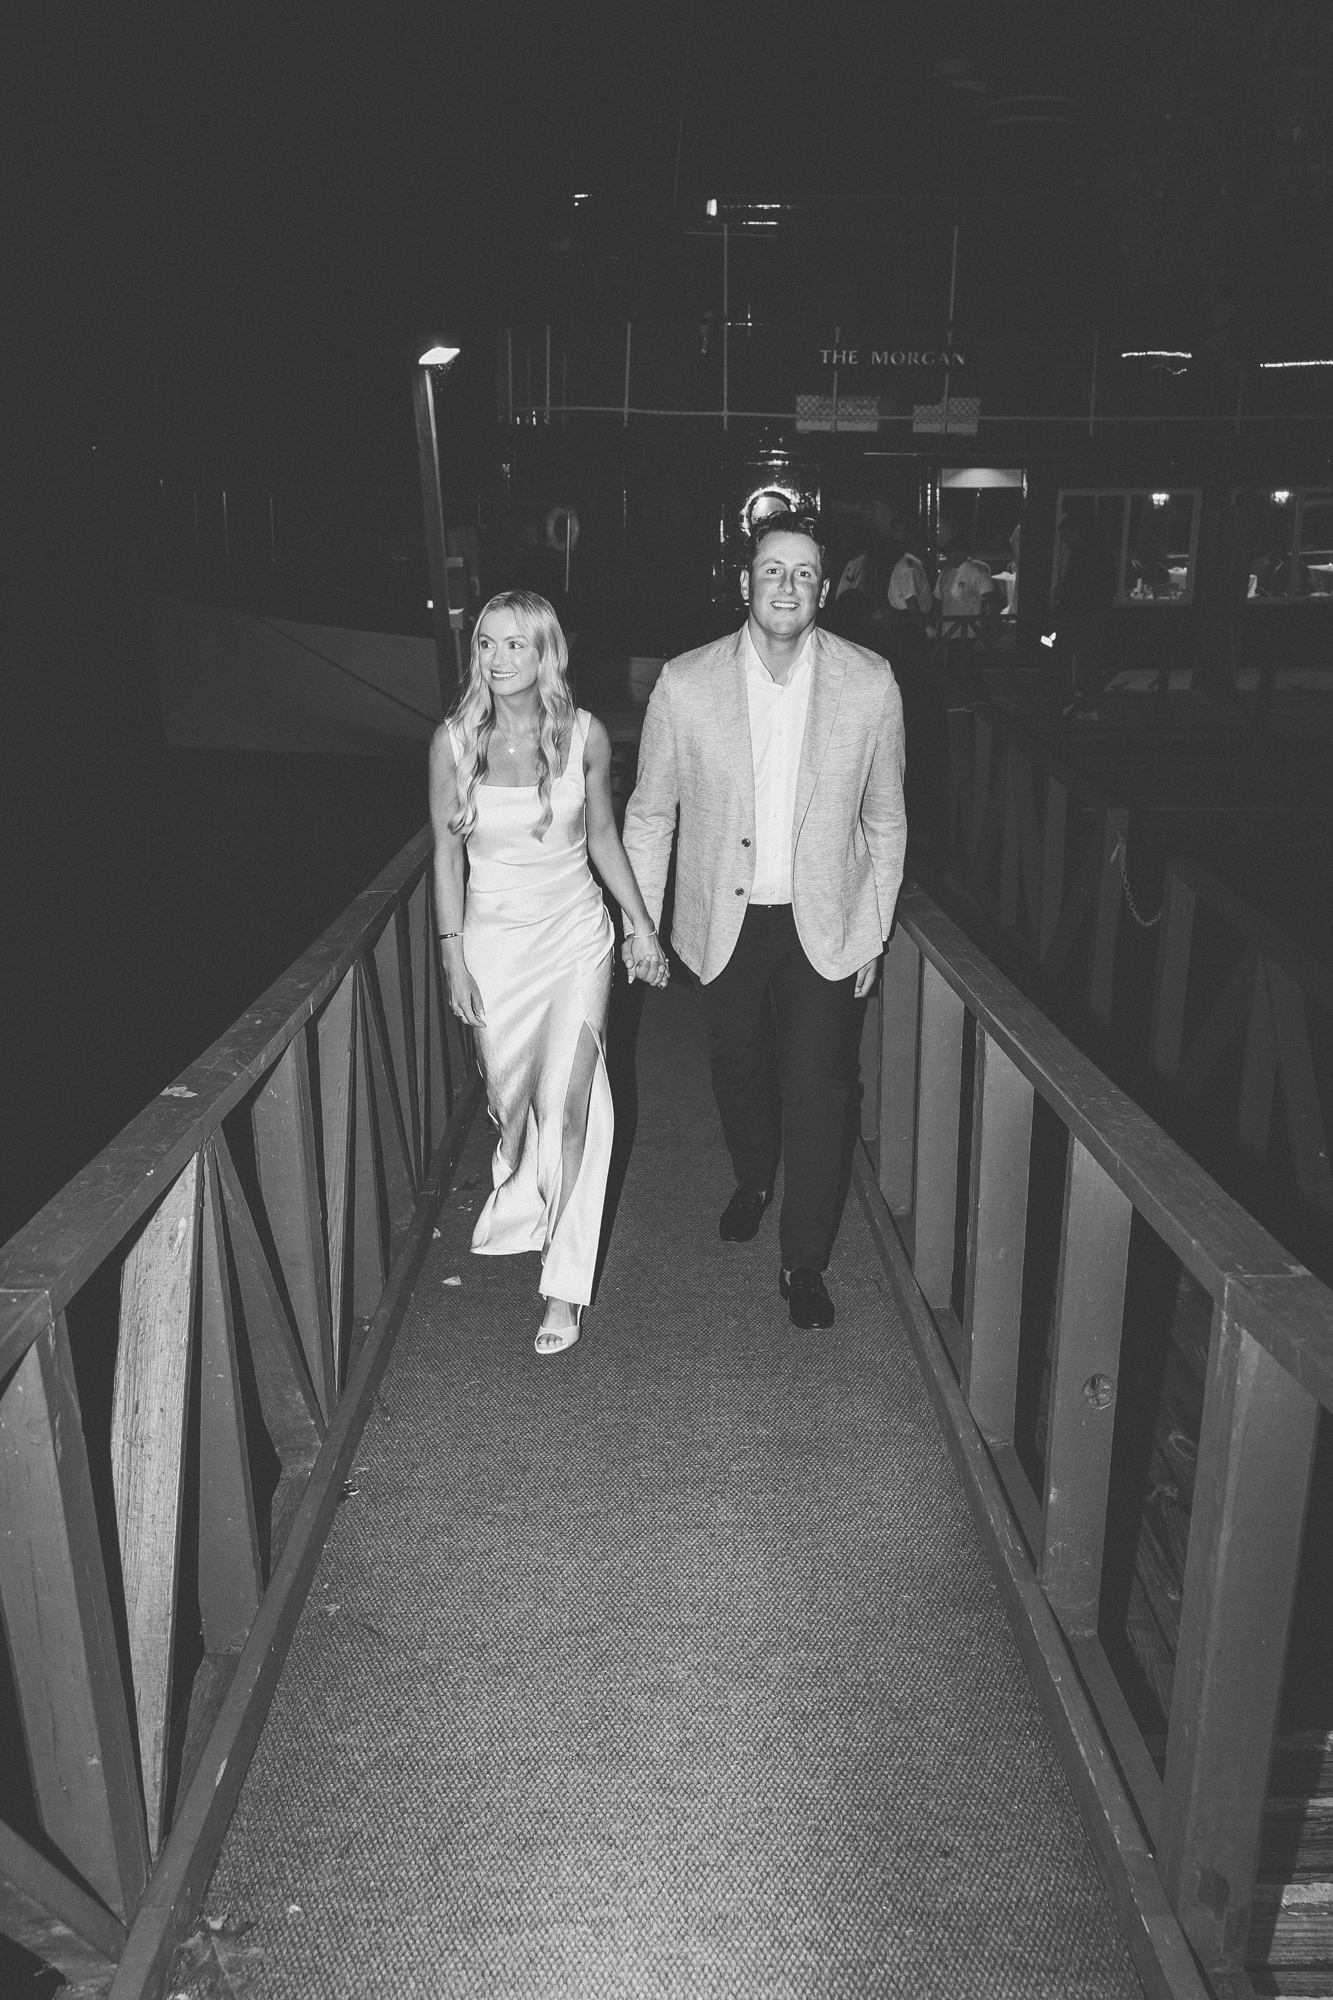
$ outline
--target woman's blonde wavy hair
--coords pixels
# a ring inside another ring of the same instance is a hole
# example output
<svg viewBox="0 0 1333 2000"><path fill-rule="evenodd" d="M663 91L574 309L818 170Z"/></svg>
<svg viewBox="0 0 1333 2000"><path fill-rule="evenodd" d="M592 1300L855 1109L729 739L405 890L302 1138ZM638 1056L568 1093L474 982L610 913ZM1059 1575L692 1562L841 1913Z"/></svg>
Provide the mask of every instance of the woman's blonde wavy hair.
<svg viewBox="0 0 1333 2000"><path fill-rule="evenodd" d="M575 710L567 683L568 647L554 608L544 597L527 591L504 591L492 597L479 613L472 636L469 677L450 718L458 736L457 773L458 807L449 829L466 839L478 821L476 791L489 771L489 750L496 723L493 696L480 667L478 637L483 620L493 611L512 610L520 632L536 645L539 655L537 687L541 708L536 757L538 777L539 814L533 830L540 841L552 822L551 785L561 766L561 753L571 741Z"/></svg>

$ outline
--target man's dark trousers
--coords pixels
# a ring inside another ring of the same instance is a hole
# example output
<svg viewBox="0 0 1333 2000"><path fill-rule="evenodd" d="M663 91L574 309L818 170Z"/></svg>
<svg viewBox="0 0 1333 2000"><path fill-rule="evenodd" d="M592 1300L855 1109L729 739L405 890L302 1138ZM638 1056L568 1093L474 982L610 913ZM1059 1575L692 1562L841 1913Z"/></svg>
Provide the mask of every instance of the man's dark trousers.
<svg viewBox="0 0 1333 2000"><path fill-rule="evenodd" d="M768 1189L775 1184L780 1132L785 1189L778 1230L782 1267L825 1269L831 1248L846 1126L854 976L827 980L811 965L800 943L790 904L749 907L733 954L717 978L702 986L713 1086L738 1186Z"/></svg>

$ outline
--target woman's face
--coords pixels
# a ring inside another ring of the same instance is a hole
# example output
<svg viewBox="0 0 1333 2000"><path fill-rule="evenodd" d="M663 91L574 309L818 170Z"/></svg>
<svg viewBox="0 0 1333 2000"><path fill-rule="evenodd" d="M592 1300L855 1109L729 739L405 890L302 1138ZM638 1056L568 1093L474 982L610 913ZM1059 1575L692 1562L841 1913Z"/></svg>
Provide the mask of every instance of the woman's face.
<svg viewBox="0 0 1333 2000"><path fill-rule="evenodd" d="M494 695L510 698L536 686L541 656L534 641L522 631L516 614L512 608L500 608L488 612L481 621L477 633L478 660L483 676Z"/></svg>

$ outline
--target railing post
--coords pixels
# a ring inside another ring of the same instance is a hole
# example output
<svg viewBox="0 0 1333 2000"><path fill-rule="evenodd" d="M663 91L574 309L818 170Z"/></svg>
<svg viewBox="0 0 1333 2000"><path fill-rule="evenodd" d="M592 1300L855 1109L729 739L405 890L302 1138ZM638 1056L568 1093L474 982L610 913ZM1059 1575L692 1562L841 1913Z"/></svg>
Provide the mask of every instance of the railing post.
<svg viewBox="0 0 1333 2000"><path fill-rule="evenodd" d="M1119 921L1122 882L1121 867L1128 831L1128 814L1125 809L1107 807L1102 822L1100 875L1096 901L1087 1000L1090 1012L1102 1025L1110 1025L1115 957Z"/></svg>
<svg viewBox="0 0 1333 2000"><path fill-rule="evenodd" d="M930 1306L945 1307L950 1301L955 1244L961 1067L964 1003L928 958L923 963L913 1239L913 1269L919 1287Z"/></svg>
<svg viewBox="0 0 1333 2000"><path fill-rule="evenodd" d="M1237 1113L1236 1137L1239 1150L1261 1164L1268 1156L1277 1079L1278 1049L1265 960L1261 952L1256 957Z"/></svg>
<svg viewBox="0 0 1333 2000"><path fill-rule="evenodd" d="M1167 862L1150 1034L1150 1061L1156 1074L1173 1080L1179 1068L1196 899L1194 889L1177 875L1174 862Z"/></svg>
<svg viewBox="0 0 1333 2000"><path fill-rule="evenodd" d="M992 750L992 731L990 723L980 712L973 710L971 779L972 799L967 851L965 859L969 873L975 865L986 820L990 797Z"/></svg>
<svg viewBox="0 0 1333 2000"><path fill-rule="evenodd" d="M866 999L859 1045L858 1072L860 1087L860 1128L861 1136L878 1171L882 1002L879 982Z"/></svg>
<svg viewBox="0 0 1333 2000"><path fill-rule="evenodd" d="M1074 1638L1097 1633L1102 1564L1132 1204L1080 1142L1070 1134L1056 1308L1057 1313L1047 1435L1041 1579L1047 1598L1065 1630Z"/></svg>
<svg viewBox="0 0 1333 2000"><path fill-rule="evenodd" d="M1003 780L1005 790L1001 844L1001 878L1000 911L1002 924L1010 930L1017 930L1020 865L1020 839L1016 765L1019 753L1014 745L1006 745L1007 754L1004 759Z"/></svg>
<svg viewBox="0 0 1333 2000"><path fill-rule="evenodd" d="M128 1646L132 1664L142 1779L151 1855L156 1859L166 1822L178 1583L201 1214L201 1158L195 1154L135 1242L123 1266L111 1423L111 1462L120 1550Z"/></svg>
<svg viewBox="0 0 1333 2000"><path fill-rule="evenodd" d="M892 1213L905 1217L913 1210L921 954L899 924L886 950L882 983L878 1177L880 1189Z"/></svg>
<svg viewBox="0 0 1333 2000"><path fill-rule="evenodd" d="M960 867L965 865L970 851L971 837L969 810L971 767L971 736L972 712L965 707L951 705L947 712L948 770L948 801L947 810L948 844Z"/></svg>
<svg viewBox="0 0 1333 2000"><path fill-rule="evenodd" d="M1053 776L1048 778L1046 789L1046 807L1043 832L1041 892L1038 943L1038 957L1044 962L1056 933L1063 905L1068 801L1068 789Z"/></svg>
<svg viewBox="0 0 1333 2000"><path fill-rule="evenodd" d="M352 1151L354 1045L356 1021L355 968L349 969L317 1021L321 1101L321 1113L334 1387L340 1393L344 1379L348 1344L348 1287L346 1282Z"/></svg>
<svg viewBox="0 0 1333 2000"><path fill-rule="evenodd" d="M1034 1088L978 1022L976 1055L961 1375L962 1390L982 1435L992 1444L1013 1442Z"/></svg>
<svg viewBox="0 0 1333 2000"><path fill-rule="evenodd" d="M327 1421L337 1398L324 1219L322 1215L309 1058L304 1032L291 1041L255 1099L252 1113L256 1161L264 1205L302 1347L322 1413Z"/></svg>
<svg viewBox="0 0 1333 2000"><path fill-rule="evenodd" d="M1042 868L1039 835L1036 815L1033 764L1027 751L1015 743L1010 760L1010 783L1016 827L1018 856L1015 870L1021 876L1026 904L1027 941L1034 952L1039 948ZM1014 922L1017 927L1017 893L1014 895Z"/></svg>
<svg viewBox="0 0 1333 2000"><path fill-rule="evenodd" d="M114 1913L127 1921L137 1908L149 1871L149 1852L136 1768L133 1727L126 1705L72 1359L63 1315L31 1345L0 1397L0 1508L7 1530L0 1538L0 1597L39 1813L44 1830Z"/></svg>
<svg viewBox="0 0 1333 2000"><path fill-rule="evenodd" d="M1310 1045L1304 1000L1299 984L1285 968L1270 958L1266 963L1284 1109L1298 1185L1304 1199L1327 1212L1333 1211L1333 1176Z"/></svg>
<svg viewBox="0 0 1333 2000"><path fill-rule="evenodd" d="M1159 1865L1179 1919L1206 1966L1240 1960L1248 1933L1267 1779L1278 1712L1320 1405L1220 1304L1215 1309L1194 1493L1169 1731Z"/></svg>

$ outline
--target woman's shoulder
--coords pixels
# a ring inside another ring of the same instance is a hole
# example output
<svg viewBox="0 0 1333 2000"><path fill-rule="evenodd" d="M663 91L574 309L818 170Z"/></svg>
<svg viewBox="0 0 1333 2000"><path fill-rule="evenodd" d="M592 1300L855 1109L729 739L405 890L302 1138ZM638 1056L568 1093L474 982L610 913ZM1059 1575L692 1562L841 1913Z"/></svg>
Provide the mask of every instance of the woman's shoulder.
<svg viewBox="0 0 1333 2000"><path fill-rule="evenodd" d="M596 755L609 748L609 738L605 726L591 711L580 709L575 711L575 740L582 743L585 759L590 754Z"/></svg>

